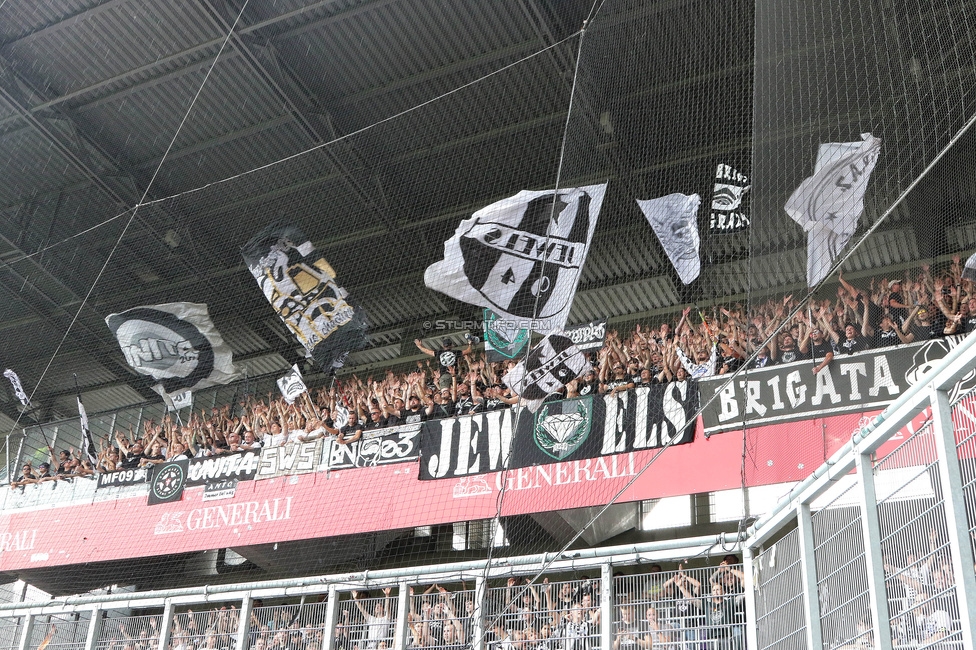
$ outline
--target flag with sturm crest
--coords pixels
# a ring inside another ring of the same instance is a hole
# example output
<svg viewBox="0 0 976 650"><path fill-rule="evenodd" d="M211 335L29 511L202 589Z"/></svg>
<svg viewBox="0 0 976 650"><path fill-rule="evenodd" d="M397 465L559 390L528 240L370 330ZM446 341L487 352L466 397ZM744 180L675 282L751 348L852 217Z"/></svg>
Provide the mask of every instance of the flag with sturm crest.
<svg viewBox="0 0 976 650"><path fill-rule="evenodd" d="M584 354L575 347L571 338L562 333L552 333L543 338L536 347L532 349L524 360L514 367L505 375L503 380L521 399L532 412L536 412L547 397L560 391L565 385L591 368Z"/></svg>
<svg viewBox="0 0 976 650"><path fill-rule="evenodd" d="M426 286L463 302L490 309L502 319L528 324L530 329L544 333L562 329L566 323L606 190L606 184L554 191L524 191L480 209L460 224L453 237L445 242L444 259L428 267L425 273Z"/></svg>

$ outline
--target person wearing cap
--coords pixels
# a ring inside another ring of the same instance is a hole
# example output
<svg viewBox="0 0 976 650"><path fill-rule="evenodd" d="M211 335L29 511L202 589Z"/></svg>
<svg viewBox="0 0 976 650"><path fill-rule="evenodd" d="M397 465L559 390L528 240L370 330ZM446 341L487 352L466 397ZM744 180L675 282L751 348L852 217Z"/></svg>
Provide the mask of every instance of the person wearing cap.
<svg viewBox="0 0 976 650"><path fill-rule="evenodd" d="M791 363L804 358L796 346L796 338L792 332L785 332L778 337L773 337L769 355L772 363L779 364Z"/></svg>
<svg viewBox="0 0 976 650"><path fill-rule="evenodd" d="M34 482L39 483L41 482L56 481L57 477L52 474L50 470L50 463L44 462L39 465L38 471Z"/></svg>
<svg viewBox="0 0 976 650"><path fill-rule="evenodd" d="M851 354L871 349L871 340L867 337L868 325L867 320L865 319L860 330L852 322L845 323L842 334L837 333L827 322L828 331L832 341L840 354Z"/></svg>
<svg viewBox="0 0 976 650"><path fill-rule="evenodd" d="M898 280L893 280L888 283L889 293L886 300L889 312L897 326L901 326L908 318L909 307L905 302L902 292L902 283Z"/></svg>

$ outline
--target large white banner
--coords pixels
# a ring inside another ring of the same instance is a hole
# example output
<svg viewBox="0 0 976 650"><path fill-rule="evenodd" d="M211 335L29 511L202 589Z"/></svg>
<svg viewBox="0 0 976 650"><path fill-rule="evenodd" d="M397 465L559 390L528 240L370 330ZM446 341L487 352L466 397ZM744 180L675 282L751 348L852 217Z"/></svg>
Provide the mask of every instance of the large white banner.
<svg viewBox="0 0 976 650"><path fill-rule="evenodd" d="M606 184L551 191L524 191L480 209L461 223L453 236L444 245L444 259L428 267L425 273L425 284L430 288L467 303L490 309L500 317L544 333L562 329L566 323L606 190Z"/></svg>
<svg viewBox="0 0 976 650"><path fill-rule="evenodd" d="M786 203L785 210L808 234L808 251L807 278L808 286L813 286L825 277L854 233L864 210L864 197L868 181L880 154L881 140L866 132L860 142L820 144L814 173L800 184Z"/></svg>
<svg viewBox="0 0 976 650"><path fill-rule="evenodd" d="M238 378L232 359L232 353L213 324L205 304L189 303L169 303L160 305L138 307L108 316L105 320L118 342L128 364L139 373L158 381L153 389L161 395L168 406L173 407L173 395L229 382Z"/></svg>

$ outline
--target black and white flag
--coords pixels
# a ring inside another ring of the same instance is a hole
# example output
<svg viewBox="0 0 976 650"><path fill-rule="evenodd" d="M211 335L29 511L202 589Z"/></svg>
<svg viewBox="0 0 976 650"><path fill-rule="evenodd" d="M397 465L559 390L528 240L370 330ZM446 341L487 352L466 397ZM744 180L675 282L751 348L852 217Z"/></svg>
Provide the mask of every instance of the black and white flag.
<svg viewBox="0 0 976 650"><path fill-rule="evenodd" d="M699 277L701 268L700 253L700 239L698 231L697 216L701 200L699 194L685 195L677 192L660 198L636 201L650 224L682 282L687 285Z"/></svg>
<svg viewBox="0 0 976 650"><path fill-rule="evenodd" d="M463 302L490 309L502 319L528 325L531 329L545 333L562 329L566 323L606 190L606 184L552 191L524 191L480 209L460 224L454 235L444 245L444 259L428 267L425 273L426 286Z"/></svg>
<svg viewBox="0 0 976 650"><path fill-rule="evenodd" d="M975 253L969 257L965 263L962 273L962 277L971 281L976 281L976 253Z"/></svg>
<svg viewBox="0 0 976 650"><path fill-rule="evenodd" d="M714 182L709 223L709 231L714 234L722 234L736 232L746 229L750 226L751 220L746 199L751 186L748 177L730 165L722 163L717 165Z"/></svg>
<svg viewBox="0 0 976 650"><path fill-rule="evenodd" d="M277 385L285 400L289 405L293 404L303 393L307 392L307 387L304 383L300 372L296 363L287 374L277 380Z"/></svg>
<svg viewBox="0 0 976 650"><path fill-rule="evenodd" d="M347 407L340 403L337 403L332 414L333 424L336 429L341 429L349 424L350 411Z"/></svg>
<svg viewBox="0 0 976 650"><path fill-rule="evenodd" d="M80 422L80 426L82 433L82 448L85 458L91 465L94 468L98 466L97 457L97 450L89 426L88 416L79 393L77 399Z"/></svg>
<svg viewBox="0 0 976 650"><path fill-rule="evenodd" d="M814 174L803 181L792 194L785 206L786 213L808 233L807 286L814 286L826 276L855 232L864 209L864 196L868 182L880 155L881 140L866 132L860 142L834 143L820 144Z"/></svg>
<svg viewBox="0 0 976 650"><path fill-rule="evenodd" d="M6 369L3 374L4 376L8 378L12 386L15 395L23 406L29 406L30 402L29 397L26 393L16 372L11 369Z"/></svg>
<svg viewBox="0 0 976 650"><path fill-rule="evenodd" d="M116 338L128 364L139 373L150 377L158 383L152 388L162 396L167 406L173 408L173 395L231 382L237 378L237 372L233 364L232 353L211 321L206 304L193 303L170 303L159 305L138 307L106 317L106 323Z"/></svg>
<svg viewBox="0 0 976 650"><path fill-rule="evenodd" d="M361 349L366 346L366 317L362 310L351 302L346 291L337 284L335 271L302 231L295 226L275 223L262 230L241 249L246 264L268 301L291 332L324 372L341 365L348 352Z"/></svg>
<svg viewBox="0 0 976 650"><path fill-rule="evenodd" d="M521 399L532 413L537 411L547 397L560 391L565 385L591 368L583 353L576 348L571 338L562 333L552 333L543 338L535 348L530 351L525 360L514 367L504 376L503 380Z"/></svg>

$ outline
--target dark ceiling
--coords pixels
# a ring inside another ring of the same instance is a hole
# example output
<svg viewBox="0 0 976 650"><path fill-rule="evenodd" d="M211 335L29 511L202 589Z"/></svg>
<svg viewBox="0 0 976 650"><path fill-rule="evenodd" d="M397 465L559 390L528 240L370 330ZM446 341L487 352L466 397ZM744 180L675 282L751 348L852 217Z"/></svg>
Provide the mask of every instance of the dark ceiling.
<svg viewBox="0 0 976 650"><path fill-rule="evenodd" d="M92 412L157 398L126 364L103 320L107 314L139 305L178 301L206 302L219 328L251 376L277 372L298 359L297 350L241 263L240 246L272 219L290 220L311 235L370 318L372 347L353 356L351 367L381 367L408 353L424 319L474 316L474 310L423 287L423 268L440 257L443 242L471 211L521 190L610 181L610 187L570 321L608 316L635 321L668 312L689 299L632 201L680 191L702 193L706 211L715 165L722 162L757 173L754 209L768 220L762 230L705 241L706 265L698 300L801 286L805 236L775 207L809 170L815 144L873 131L906 153L895 167L878 172L882 189L867 213L877 219L973 112L970 91L944 98L944 81L973 87L973 43L949 26L971 2L947 2L900 23L870 2L832 15L797 16L813 27L804 43L772 3L671 0L493 0L489 2L433 0L5 0L0 8L0 363L17 371L48 419L71 413L75 373ZM866 253L852 260L853 272L909 263L920 256L905 203ZM0 427L9 432L17 413L11 393L0 388ZM952 32L950 39L905 44L920 29ZM899 87L919 67L943 75L916 81L926 92ZM963 250L976 236L960 227L947 246ZM856 86L858 74L872 80L862 93L838 92ZM935 124L923 123L931 106L943 111ZM959 201L974 192L954 180ZM862 68L839 74L850 57Z"/></svg>

